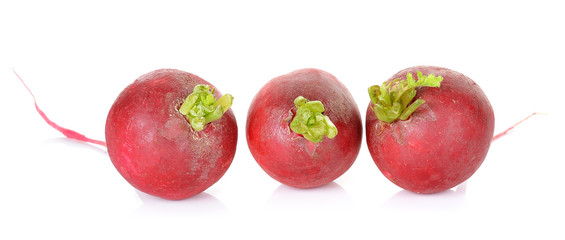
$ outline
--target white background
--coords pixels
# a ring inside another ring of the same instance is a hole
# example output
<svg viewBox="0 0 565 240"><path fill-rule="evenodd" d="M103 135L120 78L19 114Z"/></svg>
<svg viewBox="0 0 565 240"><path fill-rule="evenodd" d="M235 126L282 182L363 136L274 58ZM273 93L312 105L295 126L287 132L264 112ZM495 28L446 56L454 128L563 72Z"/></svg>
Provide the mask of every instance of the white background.
<svg viewBox="0 0 565 240"><path fill-rule="evenodd" d="M255 237L262 239L396 239L406 238L473 239L484 238L563 239L565 165L562 91L565 69L565 15L559 1L424 1L283 1L199 1L205 3L162 1L3 1L0 5L0 148L0 239L247 239ZM418 195L404 191L384 178L372 161L364 139L359 156L351 169L333 183L316 189L300 190L283 186L266 175L255 162L246 146L245 125L247 110L253 96L267 80L300 68L313 67L330 72L343 82L354 95L363 118L368 103L367 86L380 83L398 71L414 65L438 65L456 70L474 79L489 97L496 114L496 133L500 132L533 112L541 112L492 144L484 164L467 182L449 191L431 195ZM233 108L239 125L239 138L236 156L231 167L222 179L203 193L183 201L167 201L135 191L114 169L105 149L67 139L47 125L35 111L32 99L11 70L17 71L35 93L38 103L53 121L91 137L103 140L105 119L111 104L122 89L141 75L158 68L175 68L191 72L215 84L221 91L235 96Z"/></svg>

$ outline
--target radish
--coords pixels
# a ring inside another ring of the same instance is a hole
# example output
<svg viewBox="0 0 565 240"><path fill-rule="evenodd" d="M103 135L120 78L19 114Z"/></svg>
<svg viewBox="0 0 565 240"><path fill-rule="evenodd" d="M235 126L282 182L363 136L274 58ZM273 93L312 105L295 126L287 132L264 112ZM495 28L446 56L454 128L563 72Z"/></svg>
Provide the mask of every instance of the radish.
<svg viewBox="0 0 565 240"><path fill-rule="evenodd" d="M436 193L452 188L463 182L473 175L485 159L493 137L494 125L494 114L488 98L477 84L465 75L449 69L430 66L418 66L405 69L394 75L381 86L376 85L369 88L369 93L371 100L366 115L366 135L369 151L375 163L386 178L402 188L417 193Z"/></svg>
<svg viewBox="0 0 565 240"><path fill-rule="evenodd" d="M33 97L36 109L44 120L51 126L69 138L102 146L107 148L111 161L118 171L132 186L145 193L167 199L176 200L190 197L203 191L218 181L228 169L235 155L238 131L235 117L230 108L233 98L229 93L223 96L208 82L193 74L173 69L161 69L143 75L121 92L110 109L106 123L106 142L89 138L72 130L61 127L50 120L38 106L32 93L21 78L17 76Z"/></svg>
<svg viewBox="0 0 565 240"><path fill-rule="evenodd" d="M234 158L237 141L237 127L234 113L229 109L233 98L228 94L221 97L219 91L210 90L215 88L209 83L197 76L183 71L171 69L162 69L145 74L123 90L112 105L106 121L106 142L110 158L118 171L129 183L140 191L167 199L182 199L190 197L203 191L219 180L227 170Z"/></svg>
<svg viewBox="0 0 565 240"><path fill-rule="evenodd" d="M248 146L254 158L263 170L274 179L286 185L298 188L311 188L323 185L333 181L349 169L355 160L359 152L362 138L362 123L358 108L347 88L332 75L324 71L316 69L301 69L273 79L260 89L252 101L247 116L246 133Z"/></svg>

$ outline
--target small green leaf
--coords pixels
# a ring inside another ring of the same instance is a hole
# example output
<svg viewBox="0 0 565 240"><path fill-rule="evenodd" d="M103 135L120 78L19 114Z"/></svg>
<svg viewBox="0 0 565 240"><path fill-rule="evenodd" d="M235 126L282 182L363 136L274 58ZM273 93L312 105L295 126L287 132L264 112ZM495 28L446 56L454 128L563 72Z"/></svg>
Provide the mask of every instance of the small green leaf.
<svg viewBox="0 0 565 240"><path fill-rule="evenodd" d="M189 97L187 97L179 110L183 115L186 115L191 110L198 99L198 95L189 95Z"/></svg>
<svg viewBox="0 0 565 240"><path fill-rule="evenodd" d="M322 115L325 110L323 104L319 101L309 101L305 98L301 96L295 98L294 103L297 109L295 116L291 122L290 127L292 131L298 134L302 134L304 138L314 143L322 142L324 136L330 138L334 138L337 134L337 129L328 116Z"/></svg>
<svg viewBox="0 0 565 240"><path fill-rule="evenodd" d="M179 112L186 117L194 130L199 131L203 130L207 123L220 119L225 112L232 106L233 97L229 94L224 95L217 100L213 96L215 89L210 90L210 86L201 84L195 86L192 93L188 95L179 109Z"/></svg>
<svg viewBox="0 0 565 240"><path fill-rule="evenodd" d="M329 118L330 117L324 116L324 120L326 125L327 135L327 137L331 139L337 136L337 129L333 123Z"/></svg>
<svg viewBox="0 0 565 240"><path fill-rule="evenodd" d="M440 87L440 85L443 80L443 76L435 76L434 74L424 75L419 70L417 73L417 80L413 77L412 73L407 73L406 79L396 79L383 83L380 87L377 85L371 86L368 90L370 99L374 105L371 108L379 120L390 123L396 121L397 119L406 120L420 105L424 103L424 100L419 99L412 103L413 99L417 93L416 87Z"/></svg>
<svg viewBox="0 0 565 240"><path fill-rule="evenodd" d="M230 94L226 94L221 97L214 103L214 107L221 106L222 110L222 113L224 113L231 107L233 100L233 96Z"/></svg>
<svg viewBox="0 0 565 240"><path fill-rule="evenodd" d="M404 120L408 119L413 112L421 105L426 101L422 99L417 99L414 103L410 104L399 117L400 120Z"/></svg>
<svg viewBox="0 0 565 240"><path fill-rule="evenodd" d="M301 96L300 96L296 98L295 97L294 104L297 106L301 106L307 102L308 100L305 98Z"/></svg>

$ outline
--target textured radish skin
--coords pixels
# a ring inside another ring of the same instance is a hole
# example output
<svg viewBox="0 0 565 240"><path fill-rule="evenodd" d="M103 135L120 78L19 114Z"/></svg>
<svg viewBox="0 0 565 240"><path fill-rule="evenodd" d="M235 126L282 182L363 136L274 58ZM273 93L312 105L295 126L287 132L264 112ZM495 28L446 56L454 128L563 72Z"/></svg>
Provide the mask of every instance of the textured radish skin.
<svg viewBox="0 0 565 240"><path fill-rule="evenodd" d="M386 123L378 120L369 104L366 114L366 135L369 151L374 161L384 176L397 185L407 190L418 193L436 193L452 188L463 182L473 175L485 159L493 136L494 126L494 113L489 101L481 89L474 81L460 73L444 68L428 66L419 66L403 70L391 77L389 81L398 78L405 78L409 72L416 76L417 71L421 71L424 75L433 74L444 78L439 88L431 87L422 87L417 90L417 94L414 99L422 98L426 101L406 121L398 120L392 123Z"/></svg>
<svg viewBox="0 0 565 240"><path fill-rule="evenodd" d="M249 149L257 162L267 174L281 183L298 188L311 188L326 184L336 179L349 169L355 160L359 152L362 138L362 123L358 108L353 98L345 86L329 73L315 69L301 69L273 79L266 84L256 95L252 102L247 115L246 135ZM320 143L312 143L299 134L292 132L289 126L296 111L293 101L298 96L302 96L310 100L318 100L322 102L325 108L325 115L329 117L338 129L338 135L332 139L325 137Z"/></svg>
<svg viewBox="0 0 565 240"><path fill-rule="evenodd" d="M230 108L219 120L210 123L201 131L194 131L188 121L178 110L183 101L192 91L195 85L200 84L212 85L195 75L183 71L171 69L162 69L145 74L123 90L113 104L108 115L106 125L106 141L109 155L118 172L133 186L143 192L163 198L175 200L187 198L202 192L220 179L227 170L231 163L235 154L237 141L237 127L235 117ZM221 96L220 92L216 90L214 95L217 99Z"/></svg>

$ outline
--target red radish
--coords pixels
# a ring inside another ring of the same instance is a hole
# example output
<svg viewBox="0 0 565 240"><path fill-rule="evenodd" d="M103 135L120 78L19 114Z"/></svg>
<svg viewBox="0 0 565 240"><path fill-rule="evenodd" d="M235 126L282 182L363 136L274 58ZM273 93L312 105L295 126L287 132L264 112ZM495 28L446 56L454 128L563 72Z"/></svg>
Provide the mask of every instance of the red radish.
<svg viewBox="0 0 565 240"><path fill-rule="evenodd" d="M37 111L48 124L69 138L107 147L109 155L118 172L134 187L146 193L167 199L182 199L190 197L203 191L219 180L227 170L234 158L237 141L237 127L234 115L230 108L233 97L227 94L217 99L221 94L209 83L195 75L175 69L161 69L143 75L130 85L118 96L110 110L106 124L106 142L92 139L74 131L60 126L50 120L37 104L33 94L22 79L14 72L32 96Z"/></svg>
<svg viewBox="0 0 565 240"><path fill-rule="evenodd" d="M349 169L359 153L362 136L362 123L358 108L353 98L345 86L329 73L316 69L301 69L273 79L266 84L256 95L252 102L248 112L246 130L248 146L253 156L265 172L277 181L290 186L300 188L311 188L326 184L336 179Z"/></svg>
<svg viewBox="0 0 565 240"><path fill-rule="evenodd" d="M210 93L207 86L214 86L197 76L183 71L171 69L161 69L143 75L121 92L110 109L106 124L106 141L109 155L118 172L134 187L146 193L168 199L182 199L190 197L203 191L219 180L227 170L231 163L235 154L237 139L237 127L235 117L231 109L231 95L226 95L215 101L221 94L217 91ZM185 117L181 112L187 113L189 117Z"/></svg>
<svg viewBox="0 0 565 240"><path fill-rule="evenodd" d="M430 66L418 66L402 70L393 76L381 86L372 86L369 90L372 102L368 106L366 117L366 135L368 147L373 160L385 177L402 188L417 193L435 193L449 189L463 182L473 175L482 163L486 156L493 137L494 125L494 113L489 101L481 89L474 81L462 74L449 69Z"/></svg>

